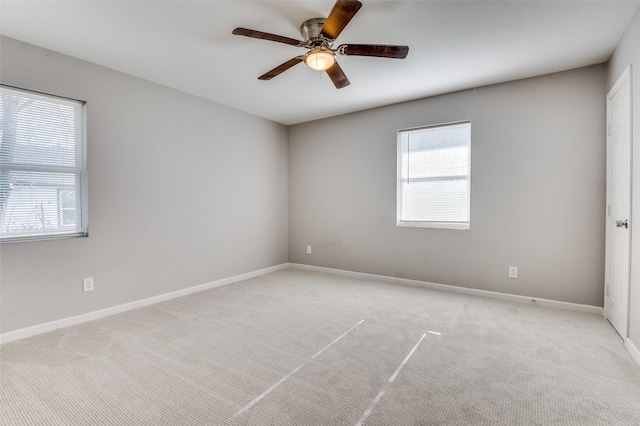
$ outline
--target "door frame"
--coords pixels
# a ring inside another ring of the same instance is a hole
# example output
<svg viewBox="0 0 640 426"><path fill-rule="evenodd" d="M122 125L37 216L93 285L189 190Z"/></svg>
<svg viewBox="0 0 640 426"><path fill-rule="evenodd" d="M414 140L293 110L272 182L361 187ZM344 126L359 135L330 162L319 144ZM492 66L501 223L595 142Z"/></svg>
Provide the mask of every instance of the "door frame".
<svg viewBox="0 0 640 426"><path fill-rule="evenodd" d="M606 240L605 253L605 271L604 302L603 315L605 319L609 319L609 309L610 309L608 297L609 287L609 277L612 265L609 241L610 224L611 220L609 215L610 191L610 170L608 154L609 152L609 140L610 110L609 106L611 97L619 90L621 86L628 82L629 89L629 189L629 213L628 256L627 273L626 322L624 335L622 336L625 343L629 336L630 301L631 275L631 259L633 223L632 201L633 187L633 105L632 68L632 64L629 64L618 78L613 86L606 96L606 150L607 154L606 165L606 189L605 212L605 236Z"/></svg>

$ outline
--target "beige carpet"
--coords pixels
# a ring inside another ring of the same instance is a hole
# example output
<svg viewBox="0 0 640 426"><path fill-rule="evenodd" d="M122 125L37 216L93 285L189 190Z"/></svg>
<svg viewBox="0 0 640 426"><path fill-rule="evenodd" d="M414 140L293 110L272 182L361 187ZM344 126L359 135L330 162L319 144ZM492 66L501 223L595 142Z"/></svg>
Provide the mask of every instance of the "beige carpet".
<svg viewBox="0 0 640 426"><path fill-rule="evenodd" d="M289 269L157 305L13 343L0 346L0 424L5 425L387 425L640 425L640 371L609 324L598 316L511 303L366 280Z"/></svg>

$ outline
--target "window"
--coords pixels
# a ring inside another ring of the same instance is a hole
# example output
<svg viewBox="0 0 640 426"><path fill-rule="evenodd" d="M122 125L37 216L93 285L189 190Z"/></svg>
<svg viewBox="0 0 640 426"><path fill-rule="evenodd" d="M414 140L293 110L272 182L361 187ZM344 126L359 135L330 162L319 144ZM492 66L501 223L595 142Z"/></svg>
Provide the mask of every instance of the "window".
<svg viewBox="0 0 640 426"><path fill-rule="evenodd" d="M470 145L471 123L467 121L398 131L398 211L397 222L398 226L411 226L459 229L469 229L470 213Z"/></svg>
<svg viewBox="0 0 640 426"><path fill-rule="evenodd" d="M85 108L82 102L16 89L0 85L0 241L5 242L83 236L87 236L87 210L85 152Z"/></svg>

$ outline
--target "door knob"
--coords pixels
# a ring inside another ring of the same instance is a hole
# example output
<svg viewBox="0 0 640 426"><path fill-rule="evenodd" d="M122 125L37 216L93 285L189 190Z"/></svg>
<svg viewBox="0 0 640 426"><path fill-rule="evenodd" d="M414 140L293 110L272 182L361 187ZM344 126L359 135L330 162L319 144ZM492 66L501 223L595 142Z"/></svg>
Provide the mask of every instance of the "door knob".
<svg viewBox="0 0 640 426"><path fill-rule="evenodd" d="M616 223L616 227L621 227L628 228L628 220L623 220L625 221L619 220L614 223Z"/></svg>

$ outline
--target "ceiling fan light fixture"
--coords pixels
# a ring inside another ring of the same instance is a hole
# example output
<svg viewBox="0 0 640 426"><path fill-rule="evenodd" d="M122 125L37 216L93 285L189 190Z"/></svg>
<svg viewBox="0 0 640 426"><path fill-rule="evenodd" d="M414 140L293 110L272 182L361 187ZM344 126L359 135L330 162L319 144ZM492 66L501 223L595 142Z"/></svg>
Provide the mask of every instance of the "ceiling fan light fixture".
<svg viewBox="0 0 640 426"><path fill-rule="evenodd" d="M324 48L316 48L308 52L304 57L304 61L306 65L310 68L314 70L320 71L324 71L328 69L333 66L336 61L335 56L333 52Z"/></svg>
<svg viewBox="0 0 640 426"><path fill-rule="evenodd" d="M334 49L333 44L339 35L363 5L359 0L336 0L328 18L312 18L305 21L301 26L301 33L303 40L298 40L288 37L240 27L233 29L232 34L281 43L309 50L306 54L297 56L279 65L257 78L261 80L270 80L303 61L309 68L319 71L325 71L337 89L343 88L351 84L336 59L336 53L346 56L362 56L403 59L408 55L409 46L362 44L343 44Z"/></svg>

